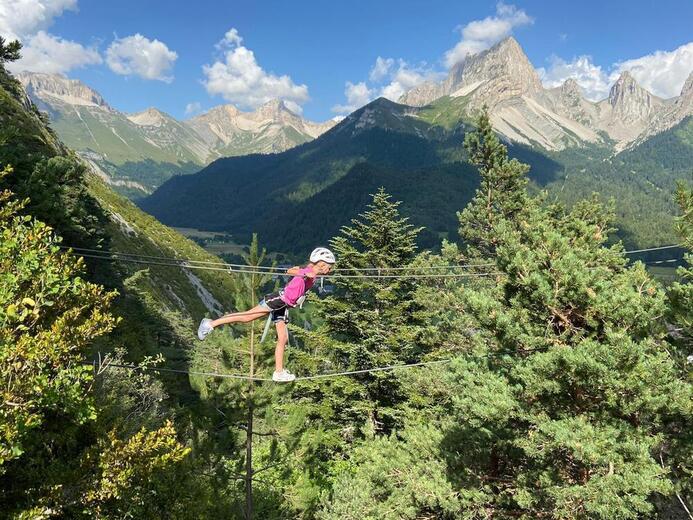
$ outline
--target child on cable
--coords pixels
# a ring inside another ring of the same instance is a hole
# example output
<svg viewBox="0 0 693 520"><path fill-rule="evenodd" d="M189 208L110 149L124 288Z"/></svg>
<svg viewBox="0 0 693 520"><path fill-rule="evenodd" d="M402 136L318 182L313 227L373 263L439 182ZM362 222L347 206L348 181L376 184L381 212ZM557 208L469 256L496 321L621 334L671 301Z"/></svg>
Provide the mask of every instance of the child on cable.
<svg viewBox="0 0 693 520"><path fill-rule="evenodd" d="M246 323L270 314L271 318L277 329L277 342L275 350L275 370L271 379L277 382L289 382L294 380L295 376L283 368L283 359L284 349L288 339L288 332L287 328L288 316L287 309L301 304L305 298L306 292L313 286L316 276L328 274L335 263L335 256L331 251L325 248L320 247L311 252L309 264L305 268L294 267L286 271L293 277L283 290L265 296L258 305L248 311L228 314L214 320L203 318L198 328L198 337L201 341L218 326L233 323Z"/></svg>

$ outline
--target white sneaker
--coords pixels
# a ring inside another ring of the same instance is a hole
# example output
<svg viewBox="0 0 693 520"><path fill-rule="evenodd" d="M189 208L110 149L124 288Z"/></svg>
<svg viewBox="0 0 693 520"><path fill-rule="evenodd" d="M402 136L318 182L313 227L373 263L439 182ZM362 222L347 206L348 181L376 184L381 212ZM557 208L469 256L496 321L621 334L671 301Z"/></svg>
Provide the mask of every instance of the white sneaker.
<svg viewBox="0 0 693 520"><path fill-rule="evenodd" d="M210 332L212 332L215 328L211 326L212 320L207 318L203 318L200 323L197 334L200 340L204 340Z"/></svg>
<svg viewBox="0 0 693 520"><path fill-rule="evenodd" d="M280 372L274 372L272 377L273 381L278 382L290 382L295 380L296 376L292 374L285 369Z"/></svg>

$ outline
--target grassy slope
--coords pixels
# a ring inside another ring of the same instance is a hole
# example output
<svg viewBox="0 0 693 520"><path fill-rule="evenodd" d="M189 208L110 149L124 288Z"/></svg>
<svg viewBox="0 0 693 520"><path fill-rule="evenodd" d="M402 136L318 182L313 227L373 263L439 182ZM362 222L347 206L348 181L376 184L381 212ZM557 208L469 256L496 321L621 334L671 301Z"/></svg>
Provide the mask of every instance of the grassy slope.
<svg viewBox="0 0 693 520"><path fill-rule="evenodd" d="M161 352L170 367L207 366L217 353L214 343L200 345L195 336L196 323L203 315L210 315L195 287L181 268L107 261L85 258L88 278L120 293L112 310L123 320L113 333L99 341L94 348L104 353L116 347L125 347L132 362ZM93 174L87 174L85 178L91 208L106 250L145 255L182 258L193 260L220 261L194 243L141 211L132 203L112 190ZM26 103L17 83L0 69L0 162L13 164L17 171L4 181L11 189L32 171L34 163L42 159L56 156L75 157L60 142L34 109ZM194 274L220 304L220 309L227 310L233 306L234 278L223 272L195 270ZM185 376L163 377L173 401L197 401L197 395ZM85 199L74 199L74 203L83 203Z"/></svg>

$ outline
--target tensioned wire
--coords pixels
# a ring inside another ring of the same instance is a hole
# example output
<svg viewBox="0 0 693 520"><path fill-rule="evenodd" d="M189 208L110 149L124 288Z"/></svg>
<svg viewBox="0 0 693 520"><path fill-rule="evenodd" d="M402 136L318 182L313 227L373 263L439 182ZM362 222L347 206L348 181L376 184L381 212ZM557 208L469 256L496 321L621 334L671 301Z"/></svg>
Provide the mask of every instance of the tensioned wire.
<svg viewBox="0 0 693 520"><path fill-rule="evenodd" d="M122 256L176 262L181 262L189 264L196 264L238 268L249 268L248 264L238 264L214 261L179 259L171 257L154 256L131 253L123 253L119 252L85 248L62 246L58 246L62 249L72 250L76 252L83 251L87 253L109 254L116 256ZM494 266L493 262L483 264L462 264L443 266L427 266L417 267L413 266L399 267L377 267L355 268L336 268L334 272L345 271L353 272L368 271L394 271L417 270L449 269ZM256 270L263 270L272 271L267 274L275 274L274 271L278 274L286 274L282 271L278 271L276 267L268 266L251 266Z"/></svg>
<svg viewBox="0 0 693 520"><path fill-rule="evenodd" d="M152 367L143 367L135 365L116 363L106 363L102 366L107 369L111 367L125 369L135 371L146 371L181 374L201 376L205 377L248 380L257 381L274 381L270 378L265 378L240 374L197 371L191 371L179 369ZM375 372L380 372L408 368L450 363L454 358L447 359L405 364L391 365L366 369L337 372L332 372L300 377L296 377L294 381L303 381L336 377L350 376ZM92 366L96 367L96 361L90 362L84 362L80 363L86 366Z"/></svg>
<svg viewBox="0 0 693 520"><path fill-rule="evenodd" d="M191 265L184 261L157 262L152 260L146 260L108 255L94 255L78 253L81 257L97 259L118 262L135 263L147 265L156 265L160 266L202 270L208 270L236 274L278 275L283 276L287 275L286 271L269 272L265 271L257 270L253 267L245 266L246 269L199 265ZM483 272L479 273L469 272L461 273L456 273L414 274L384 274L380 275L376 274L336 275L317 275L316 278L338 279L343 278L367 278L390 279L433 278L457 278L490 276L502 273L499 272Z"/></svg>
<svg viewBox="0 0 693 520"><path fill-rule="evenodd" d="M71 249L83 257L137 263L222 271L242 274L287 275L286 271L269 266L252 266L222 262L191 260L168 257L115 252L84 248L71 248L67 246L58 246L63 249ZM495 265L491 263L483 264L464 264L444 266L426 266L352 268L335 269L336 272L367 272L376 271L371 274L345 275L322 275L326 278L422 278L481 276L486 276L500 273L449 273L425 275L421 274L402 274L398 275L386 274L390 271L425 271L437 269L453 270L458 269L469 269L475 267L489 267ZM624 254L630 254L669 249L680 247L679 245L670 245L636 250L624 251ZM644 263L650 264L677 262L678 258Z"/></svg>

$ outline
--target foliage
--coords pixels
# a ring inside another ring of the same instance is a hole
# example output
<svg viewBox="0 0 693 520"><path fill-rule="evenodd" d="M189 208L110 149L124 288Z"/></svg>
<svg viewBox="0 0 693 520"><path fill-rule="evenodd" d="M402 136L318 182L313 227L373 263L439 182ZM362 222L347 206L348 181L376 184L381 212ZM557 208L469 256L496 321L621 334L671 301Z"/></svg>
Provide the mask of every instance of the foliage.
<svg viewBox="0 0 693 520"><path fill-rule="evenodd" d="M475 330L475 346L447 372L412 376L410 408L413 418L392 442L399 449L385 462L380 455L391 450L381 439L366 440L357 466L335 483L331 502L323 506L327 518L352 510L359 516L427 517L636 518L653 512L653 498L673 493L667 462L658 454L672 442L685 442L685 426L692 418L693 388L682 377L664 343L665 296L641 264L627 268L621 245L605 247L614 215L594 198L577 203L571 211L530 198L522 211L513 211L513 197L507 198L485 237L495 237L497 285L479 284L468 286L457 295ZM417 464L398 453L409 449L405 440L420 438L421 425L434 423L443 437L430 448L430 469L440 468L429 479L447 481L459 503L444 502L446 485L441 483L435 490L443 494L432 504L411 499L420 480L405 478L400 488L390 481L419 470ZM488 176L503 168L502 162L489 165ZM493 157L493 150L481 150L482 156ZM388 479L376 481L376 469ZM503 195L490 190L491 197Z"/></svg>
<svg viewBox="0 0 693 520"><path fill-rule="evenodd" d="M682 213L677 219L676 225L684 246L688 252L685 259L687 265L679 267L677 272L680 279L671 286L669 294L669 318L672 324L672 329L669 338L678 360L683 376L692 382L691 368L693 349L693 191L682 183L677 186L676 198ZM672 424L670 440L664 451L672 467L672 474L678 490L689 505L693 502L693 435L693 425L689 419L687 423Z"/></svg>
<svg viewBox="0 0 693 520"><path fill-rule="evenodd" d="M23 45L18 41L16 40L8 42L8 41L0 35L0 67L2 67L5 63L15 61L21 58L20 51Z"/></svg>
<svg viewBox="0 0 693 520"><path fill-rule="evenodd" d="M478 167L481 178L481 182L471 203L458 215L460 220L460 235L464 240L469 258L488 258L494 255L496 246L495 227L501 220L512 220L525 209L529 201L526 191L528 166L508 157L507 147L502 144L492 128L487 109L484 109L478 118L477 131L469 133L465 136L464 146L468 153L470 162Z"/></svg>
<svg viewBox="0 0 693 520"><path fill-rule="evenodd" d="M440 443L444 440L442 431L435 425L416 423L397 436L380 437L354 449L348 463L340 467L335 479L335 491L329 501L325 501L316 517L322 520L386 519L455 518L460 509L460 499L447 475L447 461L440 456Z"/></svg>
<svg viewBox="0 0 693 520"><path fill-rule="evenodd" d="M186 486L187 477L183 471L184 467L181 463L190 454L190 448L183 447L176 439L176 433L171 422L167 422L160 428L153 431L141 430L126 440L121 440L112 431L89 457L96 460L87 464L97 468L86 491L82 496L81 501L89 517L102 519L139 518L194 518L194 508L190 509L188 490Z"/></svg>
<svg viewBox="0 0 693 520"><path fill-rule="evenodd" d="M60 252L51 229L39 221L18 214L24 204L11 201L11 194L5 190L0 197L3 206L0 212L0 259L2 278L0 285L0 332L2 379L7 382L3 389L2 443L0 447L0 462L5 463L19 457L29 446L38 442L50 442L55 432L46 424L56 420L75 425L83 423L94 416L93 402L83 396L91 381L89 369L79 365L89 344L95 338L110 331L117 322L108 312L108 305L115 295L81 278L82 262Z"/></svg>
<svg viewBox="0 0 693 520"><path fill-rule="evenodd" d="M58 142L33 105L29 104L17 80L0 71L0 156L15 161L13 174L0 179L2 188L14 188L30 199L22 203L2 199L3 229L17 222L13 232L5 230L0 246L2 251L1 310L3 403L2 410L2 451L14 458L2 464L0 510L17 518L78 517L85 514L79 498L98 491L91 476L98 474L98 456L85 456L111 435L135 454L137 441L148 442L161 433L165 419L176 420L176 429L188 437L196 435L196 428L205 428L204 419L191 423L197 400L189 382L180 377L143 377L124 370L108 369L93 382L91 368L80 363L97 349L105 355L123 346L128 351L117 358L133 362L161 352L173 366L191 362L192 322L207 311L194 281L209 288L222 305L232 300L223 293L230 285L227 275L205 270L194 279L178 268L159 266L142 269L140 264L115 265L101 260L81 259L58 249L62 244L49 228L32 217L39 215L54 224L56 234L66 236L66 244L161 256L183 255L194 260L218 260L113 193ZM185 505L163 517L196 518L209 514L213 517L229 512L225 501L211 498L207 479L198 475L208 468L203 453L171 467L171 478L184 485L169 488L168 500ZM128 505L110 499L104 506L114 518L124 518ZM145 469L164 453L148 451L130 468ZM7 392L27 390L25 396L12 399ZM109 465L111 478L118 479L117 466ZM132 437L144 427L147 431L139 437ZM162 487L168 477L162 467ZM109 334L96 334L116 325ZM127 480L140 478L130 471ZM96 283L118 290L100 289ZM118 324L113 314L123 318Z"/></svg>
<svg viewBox="0 0 693 520"><path fill-rule="evenodd" d="M337 257L340 267L346 275L358 273L348 269L369 269L374 278L359 277L335 279L335 293L321 301L318 310L324 324L315 334L331 339L326 354L330 360L343 370L358 370L417 361L423 353L417 347L417 322L415 315L417 308L414 298L415 281L411 278L380 278L379 269L400 268L409 265L416 253L416 237L420 229L408 224L408 219L400 216L397 202L393 202L388 194L381 188L373 197L367 211L352 220L352 225L343 227L341 233L330 244ZM355 419L366 411L373 431L390 431L396 423L396 413L389 409L405 398L400 393L396 377L391 374L370 374L362 377L359 382L363 387L361 399L345 406L355 412L354 419L361 423L365 418Z"/></svg>

